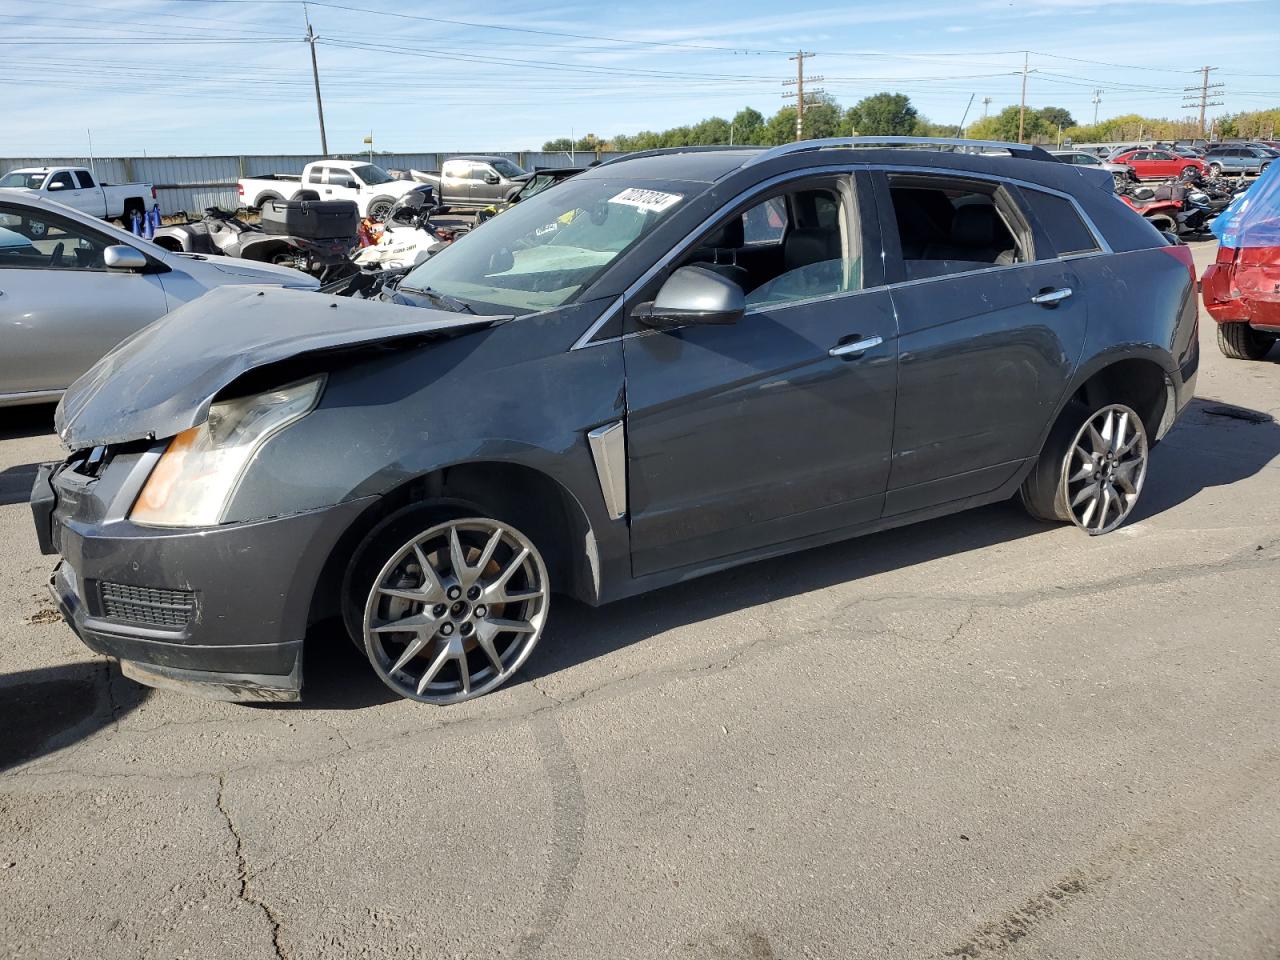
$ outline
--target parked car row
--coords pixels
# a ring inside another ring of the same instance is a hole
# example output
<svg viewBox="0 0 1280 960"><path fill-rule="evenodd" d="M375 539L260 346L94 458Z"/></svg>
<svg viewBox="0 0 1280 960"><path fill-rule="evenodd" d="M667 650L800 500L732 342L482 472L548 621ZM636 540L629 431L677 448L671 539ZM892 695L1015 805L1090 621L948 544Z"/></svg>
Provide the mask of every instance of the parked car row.
<svg viewBox="0 0 1280 960"><path fill-rule="evenodd" d="M41 550L61 557L51 585L60 610L83 641L140 681L231 699L296 699L301 693L308 626L326 618L342 620L377 676L398 695L430 704L457 703L499 688L534 654L557 592L595 605L757 559L1018 496L1033 516L1105 535L1130 517L1144 489L1151 451L1188 405L1199 364L1191 254L1115 200L1107 177L1014 143L999 157L932 140L902 144L850 139L761 148L648 151L593 168L533 194L416 265L346 298L275 286L222 286L175 310L114 348L68 390L55 418L68 458L40 467L31 503ZM227 270L238 261L172 253L105 227L102 278L161 287L184 268ZM65 258L42 240L32 257Z"/></svg>

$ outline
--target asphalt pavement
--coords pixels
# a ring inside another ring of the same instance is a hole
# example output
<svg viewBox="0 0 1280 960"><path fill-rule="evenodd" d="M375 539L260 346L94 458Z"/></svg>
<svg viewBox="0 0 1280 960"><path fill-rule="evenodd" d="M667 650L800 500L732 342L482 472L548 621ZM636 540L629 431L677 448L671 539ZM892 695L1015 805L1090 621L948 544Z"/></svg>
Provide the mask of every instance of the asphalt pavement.
<svg viewBox="0 0 1280 960"><path fill-rule="evenodd" d="M610 958L1107 958L1274 960L1280 956L1280 631L1274 611L1279 560L1280 348L1259 363L1224 360L1205 317L1199 399L1158 450L1136 520L1105 538L1033 521L1009 503L746 567L594 611L561 599L524 679L477 702L441 709L392 699L346 639L323 631L309 640L307 700L295 707L239 706L144 689L83 647L51 610L44 586L52 563L38 552L25 502L35 463L59 456L46 408L0 413L0 956L28 958L329 957ZM1195 245L1202 269L1214 246Z"/></svg>

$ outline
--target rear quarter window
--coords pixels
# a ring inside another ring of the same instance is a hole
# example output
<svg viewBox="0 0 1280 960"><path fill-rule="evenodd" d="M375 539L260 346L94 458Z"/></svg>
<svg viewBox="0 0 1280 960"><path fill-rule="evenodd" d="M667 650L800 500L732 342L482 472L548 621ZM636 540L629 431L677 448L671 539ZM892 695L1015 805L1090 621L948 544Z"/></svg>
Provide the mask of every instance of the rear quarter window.
<svg viewBox="0 0 1280 960"><path fill-rule="evenodd" d="M1028 206L1053 244L1059 256L1096 252L1100 249L1096 239L1071 202L1063 197L1024 187L1022 194Z"/></svg>

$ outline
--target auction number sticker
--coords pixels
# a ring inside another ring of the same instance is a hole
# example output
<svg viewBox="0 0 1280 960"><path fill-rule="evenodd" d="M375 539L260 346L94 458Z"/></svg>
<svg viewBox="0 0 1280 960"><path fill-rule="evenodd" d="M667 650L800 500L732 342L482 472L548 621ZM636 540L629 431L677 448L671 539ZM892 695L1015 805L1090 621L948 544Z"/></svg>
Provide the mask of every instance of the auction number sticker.
<svg viewBox="0 0 1280 960"><path fill-rule="evenodd" d="M610 199L608 202L632 206L646 211L661 212L671 207L682 199L682 195L668 193L654 190L635 188L628 188Z"/></svg>

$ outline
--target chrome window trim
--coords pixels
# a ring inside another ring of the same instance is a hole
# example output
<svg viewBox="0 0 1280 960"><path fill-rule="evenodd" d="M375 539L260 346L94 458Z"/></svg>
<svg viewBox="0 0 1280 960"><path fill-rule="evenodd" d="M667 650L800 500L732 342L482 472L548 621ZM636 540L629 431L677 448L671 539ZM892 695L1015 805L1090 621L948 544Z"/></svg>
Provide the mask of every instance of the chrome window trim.
<svg viewBox="0 0 1280 960"><path fill-rule="evenodd" d="M634 331L620 336L592 342L591 337L620 311L627 300L677 257L685 252L699 236L722 216L722 211L789 180L817 174L852 175L861 172L890 174L896 172L988 181L997 184L1012 184L1022 188L1036 190L1068 200L1098 244L1098 250L1022 263L992 266L984 269L902 281L775 305L772 310L804 305L823 300L852 296L877 290L898 288L935 282L957 276L966 276L1020 268L1036 263L1065 262L1111 255L1114 251L1103 234L1076 198L1069 193L1019 178L982 172L945 169L937 167L894 164L866 165L851 163L803 168L776 175L741 192L701 222L678 244L671 249L633 283L573 345L572 350L615 342L659 332L655 330ZM748 310L748 316L763 310Z"/></svg>
<svg viewBox="0 0 1280 960"><path fill-rule="evenodd" d="M847 176L857 172L857 164L842 164L802 168L773 176L750 187L719 206L712 214L705 218L624 291L616 305L618 309L673 260L688 250L697 238L723 216L723 211L762 192L787 181L815 175ZM633 333L590 343L590 337L612 317L613 306L603 314L574 345L572 349L619 341L637 334Z"/></svg>

